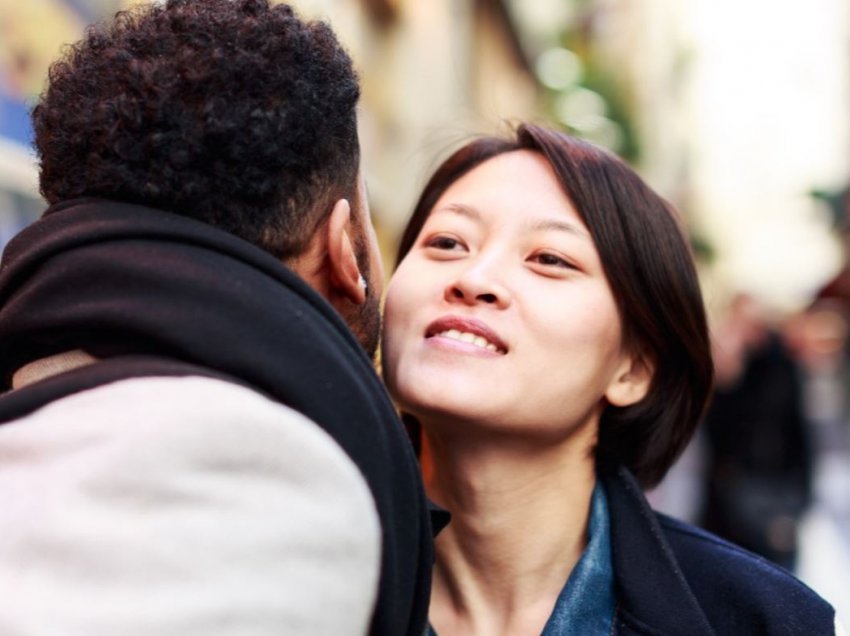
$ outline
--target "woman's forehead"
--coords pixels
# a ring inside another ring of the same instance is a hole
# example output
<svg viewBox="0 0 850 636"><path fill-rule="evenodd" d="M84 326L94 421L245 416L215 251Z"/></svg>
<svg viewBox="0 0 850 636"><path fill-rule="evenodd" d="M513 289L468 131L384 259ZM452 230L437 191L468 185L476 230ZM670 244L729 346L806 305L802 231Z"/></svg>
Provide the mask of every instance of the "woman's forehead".
<svg viewBox="0 0 850 636"><path fill-rule="evenodd" d="M583 217L576 209L547 160L537 152L521 150L502 154L483 162L460 177L446 188L429 212L426 223L433 217L444 218L459 217L478 224L485 224L495 221L509 222L529 232L558 231L590 240L591 236Z"/></svg>

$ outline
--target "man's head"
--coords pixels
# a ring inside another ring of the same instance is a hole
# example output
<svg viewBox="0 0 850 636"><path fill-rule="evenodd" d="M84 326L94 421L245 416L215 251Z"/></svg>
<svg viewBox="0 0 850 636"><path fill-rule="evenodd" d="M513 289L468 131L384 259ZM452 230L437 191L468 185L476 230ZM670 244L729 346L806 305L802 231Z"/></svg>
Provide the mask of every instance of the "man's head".
<svg viewBox="0 0 850 636"><path fill-rule="evenodd" d="M371 228L359 177L359 148L356 117L359 84L350 59L326 23L301 21L287 5L271 5L268 0L170 0L119 13L111 23L93 27L51 67L48 87L33 112L36 145L41 161L40 188L49 203L84 196L111 198L160 208L201 220L243 238L291 264L321 235L340 199L351 203L344 228L353 243L366 246ZM368 272L369 248L356 255L357 272ZM346 303L357 303L358 295L340 294ZM353 309L330 300L346 315ZM316 285L308 278L323 294L334 285Z"/></svg>

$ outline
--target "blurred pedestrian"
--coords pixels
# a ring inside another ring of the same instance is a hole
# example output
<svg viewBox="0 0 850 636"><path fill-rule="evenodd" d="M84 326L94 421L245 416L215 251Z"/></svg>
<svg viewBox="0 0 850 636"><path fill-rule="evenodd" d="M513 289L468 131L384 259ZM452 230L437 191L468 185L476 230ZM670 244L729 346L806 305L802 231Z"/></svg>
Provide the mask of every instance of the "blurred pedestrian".
<svg viewBox="0 0 850 636"><path fill-rule="evenodd" d="M728 313L714 331L712 343L716 370L716 389L703 423L707 453L707 482L700 522L703 527L791 570L795 567L798 549L797 528L811 498L813 451L804 411L802 378L798 364L778 333L770 327L763 308L756 298L748 294L738 294L732 300Z"/></svg>

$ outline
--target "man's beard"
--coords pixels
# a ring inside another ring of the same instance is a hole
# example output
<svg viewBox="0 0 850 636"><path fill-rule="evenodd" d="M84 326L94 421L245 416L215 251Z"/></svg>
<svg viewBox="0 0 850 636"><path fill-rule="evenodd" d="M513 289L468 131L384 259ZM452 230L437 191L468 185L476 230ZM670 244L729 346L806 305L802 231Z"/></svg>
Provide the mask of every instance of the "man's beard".
<svg viewBox="0 0 850 636"><path fill-rule="evenodd" d="M374 361L380 340L381 323L380 298L370 289L366 289L366 301L355 311L355 315L349 318L349 323L356 337L366 352L370 359Z"/></svg>
<svg viewBox="0 0 850 636"><path fill-rule="evenodd" d="M357 339L365 350L370 359L374 361L380 340L381 325L380 296L376 293L371 276L370 257L365 237L361 231L354 241L354 250L360 272L367 284L365 292L366 298L364 303L353 308L343 316Z"/></svg>

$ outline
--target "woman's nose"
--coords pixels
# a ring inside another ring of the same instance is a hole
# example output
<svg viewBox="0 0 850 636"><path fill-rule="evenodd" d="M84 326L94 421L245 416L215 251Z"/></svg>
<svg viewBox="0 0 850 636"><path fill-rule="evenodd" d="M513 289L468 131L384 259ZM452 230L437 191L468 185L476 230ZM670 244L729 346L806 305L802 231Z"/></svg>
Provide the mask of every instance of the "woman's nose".
<svg viewBox="0 0 850 636"><path fill-rule="evenodd" d="M511 298L507 288L498 280L491 268L482 263L472 265L464 269L446 288L444 294L445 299L451 303L460 303L471 305L482 303L493 305L500 308L507 307L510 303Z"/></svg>

